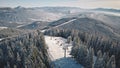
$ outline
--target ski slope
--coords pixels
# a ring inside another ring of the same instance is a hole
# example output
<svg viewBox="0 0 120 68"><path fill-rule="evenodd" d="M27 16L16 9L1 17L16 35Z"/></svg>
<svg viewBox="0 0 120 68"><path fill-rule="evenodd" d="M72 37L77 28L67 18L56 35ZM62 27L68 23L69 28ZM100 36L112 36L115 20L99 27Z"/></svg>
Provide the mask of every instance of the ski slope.
<svg viewBox="0 0 120 68"><path fill-rule="evenodd" d="M0 27L0 29L5 29L9 27L7 27Z"/></svg>
<svg viewBox="0 0 120 68"><path fill-rule="evenodd" d="M62 24L58 25L53 28L55 28L59 27L72 22L78 19L73 19L71 20L70 20Z"/></svg>
<svg viewBox="0 0 120 68"><path fill-rule="evenodd" d="M0 41L2 40L1 38Z"/></svg>
<svg viewBox="0 0 120 68"><path fill-rule="evenodd" d="M48 51L51 56L51 58L54 64L55 64L55 68L84 68L79 64L72 58L71 59L71 55L69 55L71 50L72 45L71 47L71 45L66 43L67 40L61 37L55 37L49 36L45 36L45 41L48 47L49 47ZM63 47L66 47L67 45L68 48L66 52L66 57L64 57L64 52Z"/></svg>
<svg viewBox="0 0 120 68"><path fill-rule="evenodd" d="M65 25L74 21L78 19L73 19L71 20L70 20L59 25L52 27L53 28L55 28ZM47 29L41 30L42 33L46 31L46 30L50 30L51 28Z"/></svg>

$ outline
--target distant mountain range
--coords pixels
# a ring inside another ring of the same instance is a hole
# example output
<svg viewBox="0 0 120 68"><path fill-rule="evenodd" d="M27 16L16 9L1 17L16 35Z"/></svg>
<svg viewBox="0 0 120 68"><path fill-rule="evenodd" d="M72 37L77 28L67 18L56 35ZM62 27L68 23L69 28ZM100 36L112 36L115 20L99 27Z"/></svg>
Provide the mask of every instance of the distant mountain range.
<svg viewBox="0 0 120 68"><path fill-rule="evenodd" d="M100 8L96 8L98 9L94 9L92 10L104 11L111 12L115 12L120 13L120 9L112 9Z"/></svg>
<svg viewBox="0 0 120 68"><path fill-rule="evenodd" d="M85 9L78 8L74 7L41 7L27 8L19 6L18 7L12 8L8 7L4 8L0 8L0 21L2 21L8 23L16 23L23 24L27 24L31 23L35 21L48 21L48 22L60 19L65 16L66 16L70 14L81 12L83 9L85 12ZM114 12L118 12L119 14L120 10L114 9L109 9L99 8L97 9L91 9L94 10L103 11Z"/></svg>

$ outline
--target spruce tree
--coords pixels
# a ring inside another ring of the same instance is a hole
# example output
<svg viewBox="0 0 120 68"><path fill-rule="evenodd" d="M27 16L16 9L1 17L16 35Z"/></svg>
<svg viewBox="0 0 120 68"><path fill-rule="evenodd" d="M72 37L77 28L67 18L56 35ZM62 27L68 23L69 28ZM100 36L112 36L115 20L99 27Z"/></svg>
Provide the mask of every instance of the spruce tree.
<svg viewBox="0 0 120 68"><path fill-rule="evenodd" d="M116 68L115 59L115 55L112 55L107 63L106 68Z"/></svg>

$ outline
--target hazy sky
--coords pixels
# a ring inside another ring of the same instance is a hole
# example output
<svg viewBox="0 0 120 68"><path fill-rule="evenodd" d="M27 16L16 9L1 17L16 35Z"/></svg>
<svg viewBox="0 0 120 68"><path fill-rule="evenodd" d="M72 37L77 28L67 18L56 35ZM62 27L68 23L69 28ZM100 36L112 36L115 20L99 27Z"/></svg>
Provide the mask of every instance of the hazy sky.
<svg viewBox="0 0 120 68"><path fill-rule="evenodd" d="M115 8L120 9L120 0L0 0L0 7L14 7L18 6L29 7L35 7L50 6L65 6L74 7L89 8L99 8L97 7L101 8L99 7L104 8Z"/></svg>

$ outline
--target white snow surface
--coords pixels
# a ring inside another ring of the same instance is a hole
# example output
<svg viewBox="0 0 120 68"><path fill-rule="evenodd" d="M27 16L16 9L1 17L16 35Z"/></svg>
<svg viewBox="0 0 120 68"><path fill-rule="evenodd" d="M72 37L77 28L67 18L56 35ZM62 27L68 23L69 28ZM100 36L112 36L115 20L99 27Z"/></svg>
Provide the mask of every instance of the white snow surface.
<svg viewBox="0 0 120 68"><path fill-rule="evenodd" d="M61 24L54 27L53 28L55 28L65 25L69 23L71 23L76 20L78 19L73 19L71 20L70 20ZM48 29L42 30L41 31L42 33L46 31L46 30L50 30L51 28Z"/></svg>
<svg viewBox="0 0 120 68"><path fill-rule="evenodd" d="M20 25L18 26L16 27L18 28L26 25Z"/></svg>
<svg viewBox="0 0 120 68"><path fill-rule="evenodd" d="M0 42L1 41L5 38L0 38Z"/></svg>
<svg viewBox="0 0 120 68"><path fill-rule="evenodd" d="M67 44L66 42L67 40L61 37L55 37L49 36L45 36L45 41L48 47L48 51L52 60L55 65L55 68L83 68L83 66L82 66L76 62L73 58L72 59L70 53L71 49L71 46L72 48L71 44ZM68 48L66 52L66 57L64 57L64 52L63 47L65 47L68 46Z"/></svg>
<svg viewBox="0 0 120 68"><path fill-rule="evenodd" d="M0 27L0 29L7 29L9 27Z"/></svg>
<svg viewBox="0 0 120 68"><path fill-rule="evenodd" d="M1 38L0 41L2 40Z"/></svg>
<svg viewBox="0 0 120 68"><path fill-rule="evenodd" d="M45 36L45 40L47 45L48 45L49 49L49 51L52 55L54 59L51 60L54 60L59 59L63 57L64 57L64 53L63 46L59 46L62 44L65 44L66 40L66 39L59 37ZM66 56L69 57L70 57L69 53L67 52ZM70 51L71 50L71 46L68 47L70 48L66 51ZM58 42L59 40L59 44Z"/></svg>
<svg viewBox="0 0 120 68"><path fill-rule="evenodd" d="M71 19L73 20L69 20L69 21L59 25L55 26L54 28L59 27L72 22L78 19Z"/></svg>

